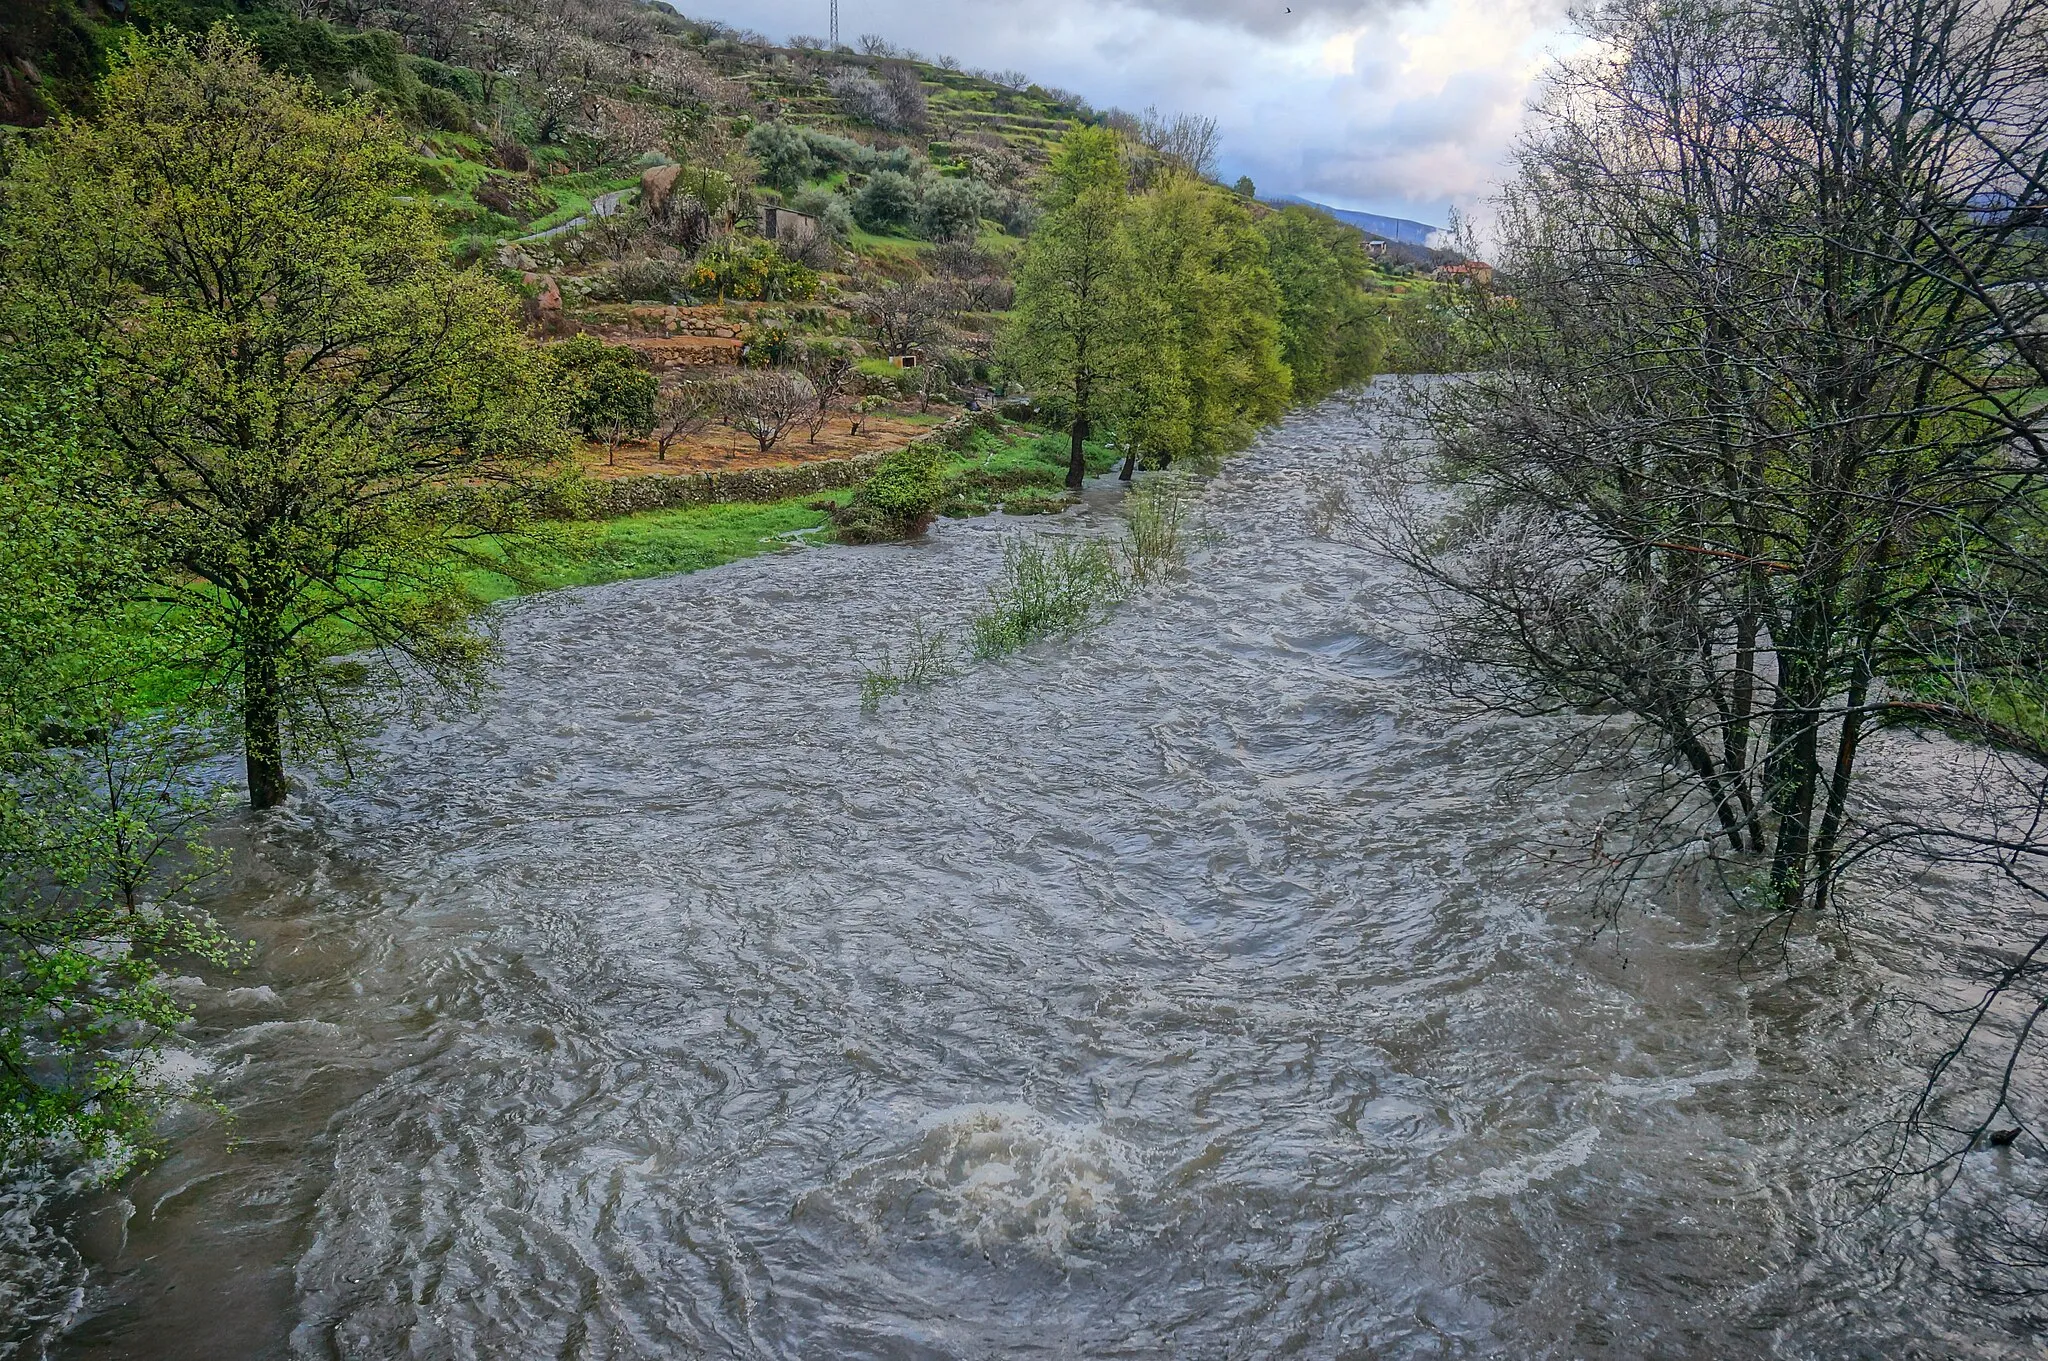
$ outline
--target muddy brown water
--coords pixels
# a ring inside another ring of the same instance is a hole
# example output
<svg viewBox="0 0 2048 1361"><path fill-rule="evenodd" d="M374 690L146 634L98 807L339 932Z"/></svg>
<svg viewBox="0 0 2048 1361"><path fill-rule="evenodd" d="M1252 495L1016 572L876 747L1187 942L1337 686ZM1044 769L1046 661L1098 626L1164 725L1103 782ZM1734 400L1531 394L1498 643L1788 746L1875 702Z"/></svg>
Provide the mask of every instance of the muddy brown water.
<svg viewBox="0 0 2048 1361"><path fill-rule="evenodd" d="M2032 1339L1968 1312L1916 1258L1886 1256L1876 1222L1841 1220L1814 1151L1836 1149L1908 1060L1872 1005L1917 959L1910 913L1871 930L1898 954L1777 972L1748 967L1723 913L1673 894L1599 937L1582 877L1545 854L1566 822L1613 799L1598 780L1536 794L1512 781L1556 729L1461 710L1418 645L1418 603L1388 567L1309 531L1307 480L1353 478L1369 419L1343 402L1290 419L1204 489L1212 540L1190 573L1077 641L1047 644L864 716L856 660L922 619L960 626L997 570L1005 534L1103 532L1115 511L1112 487L1063 520L947 523L921 545L782 554L696 575L532 598L507 607L501 686L473 715L389 735L377 771L231 835L240 865L211 901L261 958L201 1003L186 1059L234 1117L180 1114L168 1159L114 1195L11 1203L13 1306L70 1321L56 1358L1268 1357L2032 1356Z"/></svg>

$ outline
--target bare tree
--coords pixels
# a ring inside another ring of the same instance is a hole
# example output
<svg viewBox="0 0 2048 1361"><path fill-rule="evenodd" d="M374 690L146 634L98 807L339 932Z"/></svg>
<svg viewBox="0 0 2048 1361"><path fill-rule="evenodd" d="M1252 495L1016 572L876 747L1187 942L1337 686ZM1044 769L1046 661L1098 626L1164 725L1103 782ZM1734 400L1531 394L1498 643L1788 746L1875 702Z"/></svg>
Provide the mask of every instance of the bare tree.
<svg viewBox="0 0 2048 1361"><path fill-rule="evenodd" d="M1213 179L1217 172L1217 162L1220 149L1220 135L1217 123L1213 117L1184 113L1164 116L1154 107L1148 107L1139 123L1138 137L1172 165L1199 178Z"/></svg>
<svg viewBox="0 0 2048 1361"><path fill-rule="evenodd" d="M856 317L892 357L914 355L923 346L945 337L957 313L958 299L953 289L940 280L922 279L905 282L894 282L863 295L853 303Z"/></svg>
<svg viewBox="0 0 2048 1361"><path fill-rule="evenodd" d="M810 442L815 443L830 417L835 402L846 393L859 371L852 355L842 348L828 344L813 344L805 350L801 363L802 371L811 384L814 392L814 404L807 422Z"/></svg>
<svg viewBox="0 0 2048 1361"><path fill-rule="evenodd" d="M1599 56L1566 70L1552 91L1500 213L1506 306L1475 289L1462 322L1503 360L1498 370L1437 388L1430 406L1443 462L1467 487L1452 515L1396 515L1387 542L1439 589L1452 646L1512 682L1503 697L1525 707L1572 706L1625 715L1615 753L1653 752L1667 780L1636 853L1710 849L1787 932L1835 898L1851 871L1879 856L1982 860L2039 898L2048 722L2048 377L2038 339L2047 320L2048 0L1628 0L1599 12ZM2048 936L2017 946L1956 1054L1978 1047L1976 1062L1943 1062L1907 1121L1895 1169L1933 1173L1997 1130L2042 1070L2030 1046L2048 1006ZM1864 795L1866 749L1895 732L1948 735L2016 765L1972 805L1887 815Z"/></svg>
<svg viewBox="0 0 2048 1361"><path fill-rule="evenodd" d="M786 371L771 371L741 376L730 381L722 395L722 407L726 424L756 441L761 453L769 453L816 409L816 393L807 377Z"/></svg>
<svg viewBox="0 0 2048 1361"><path fill-rule="evenodd" d="M714 385L702 382L688 382L664 392L658 400L654 433L658 459L665 462L670 449L678 443L705 433L716 420L721 410L720 394Z"/></svg>

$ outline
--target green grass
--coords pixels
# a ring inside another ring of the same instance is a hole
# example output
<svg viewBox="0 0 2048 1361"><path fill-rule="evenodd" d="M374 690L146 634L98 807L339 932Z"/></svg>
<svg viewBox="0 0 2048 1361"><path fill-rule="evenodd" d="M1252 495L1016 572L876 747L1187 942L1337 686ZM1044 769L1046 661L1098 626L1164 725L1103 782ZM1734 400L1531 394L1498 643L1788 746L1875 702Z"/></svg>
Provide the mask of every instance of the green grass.
<svg viewBox="0 0 2048 1361"><path fill-rule="evenodd" d="M566 544L530 555L531 582L525 584L497 572L478 570L465 575L465 585L483 600L499 600L534 590L558 589L693 572L773 551L792 543L791 535L828 526L828 515L809 506L810 501L845 497L843 492L763 504L721 504L647 513L575 528Z"/></svg>
<svg viewBox="0 0 2048 1361"><path fill-rule="evenodd" d="M879 253L920 254L931 250L933 243L922 239L908 236L880 235L855 226L849 236L849 244L864 254Z"/></svg>

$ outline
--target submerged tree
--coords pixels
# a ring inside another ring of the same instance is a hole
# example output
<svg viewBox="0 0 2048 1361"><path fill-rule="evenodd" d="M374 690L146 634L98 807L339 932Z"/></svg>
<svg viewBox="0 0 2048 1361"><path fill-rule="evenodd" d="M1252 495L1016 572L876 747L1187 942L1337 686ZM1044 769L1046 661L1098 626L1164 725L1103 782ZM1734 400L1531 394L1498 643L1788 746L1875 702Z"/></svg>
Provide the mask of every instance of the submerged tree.
<svg viewBox="0 0 2048 1361"><path fill-rule="evenodd" d="M190 774L206 732L201 717L178 703L176 686L151 686L178 654L172 626L135 611L133 600L149 583L155 563L126 520L131 506L85 493L98 478L72 442L64 410L9 402L0 412L0 1160L50 1149L118 1171L143 1144L161 1087L149 1054L188 1014L164 985L166 967L178 961L227 962L230 944L208 917L180 904L177 890L208 866L195 840L216 806ZM145 712L136 695L157 688Z"/></svg>
<svg viewBox="0 0 2048 1361"><path fill-rule="evenodd" d="M1453 532L1423 516L1398 548L1441 588L1460 651L1517 679L1520 702L1614 713L1618 755L1654 754L1663 793L1638 853L1707 848L1722 858L1745 897L1785 931L1835 901L1850 869L1881 852L1985 863L2039 902L2048 722L2048 352L2048 4L2038 0L1629 0L1600 11L1598 53L1560 78L1502 207L1503 278L1514 304L1477 299L1470 316L1506 362L1499 371L1434 389L1443 465L1469 488ZM1946 1167L2024 1108L2042 1073L2034 1039L2048 1008L2048 938L2022 910L2013 931L2030 939L1996 968L1965 1035L1907 1116L1899 1170ZM1867 749L1887 732L1947 734L2009 766L1963 805L1887 810L1867 790Z"/></svg>
<svg viewBox="0 0 2048 1361"><path fill-rule="evenodd" d="M458 575L473 545L526 529L552 489L566 451L552 397L503 288L485 276L452 269L426 204L399 197L413 167L404 139L361 102L330 105L308 86L263 71L249 48L220 28L207 38L146 41L100 91L95 121L61 121L15 160L0 221L0 330L5 382L26 393L76 395L80 443L107 481L138 498L138 530L167 565L156 593L204 631L206 676L235 701L253 806L267 809L286 798L288 753L347 752L378 696L449 692L476 681L489 648Z"/></svg>

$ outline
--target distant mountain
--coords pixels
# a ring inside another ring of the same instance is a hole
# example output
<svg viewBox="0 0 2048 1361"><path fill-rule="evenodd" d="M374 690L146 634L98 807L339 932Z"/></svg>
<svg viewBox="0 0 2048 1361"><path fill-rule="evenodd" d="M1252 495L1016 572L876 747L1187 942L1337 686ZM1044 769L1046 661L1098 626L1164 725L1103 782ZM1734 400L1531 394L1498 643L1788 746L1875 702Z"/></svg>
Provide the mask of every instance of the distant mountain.
<svg viewBox="0 0 2048 1361"><path fill-rule="evenodd" d="M1391 241L1426 248L1433 237L1446 229L1421 222L1337 208L1295 196L1279 196L1269 201L1314 208L1367 233Z"/></svg>

